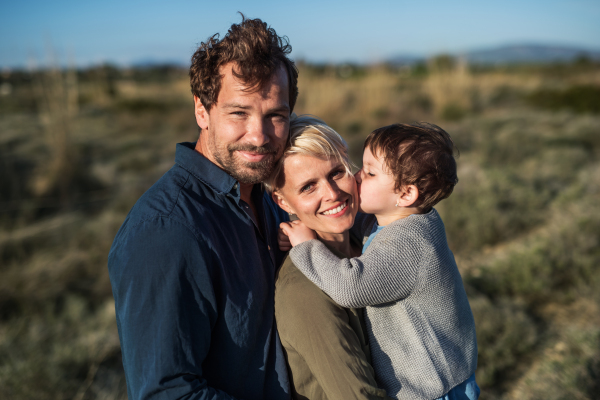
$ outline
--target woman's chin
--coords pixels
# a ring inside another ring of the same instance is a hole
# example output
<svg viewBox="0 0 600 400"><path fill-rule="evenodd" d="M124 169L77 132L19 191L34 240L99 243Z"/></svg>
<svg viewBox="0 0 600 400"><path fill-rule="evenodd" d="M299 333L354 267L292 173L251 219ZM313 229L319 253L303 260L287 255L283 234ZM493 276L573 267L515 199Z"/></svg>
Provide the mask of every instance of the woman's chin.
<svg viewBox="0 0 600 400"><path fill-rule="evenodd" d="M341 218L337 221L325 221L325 223L321 223L318 227L312 228L311 229L315 230L318 234L319 232L327 234L342 234L347 231L353 226L354 220L354 216L349 215L345 218Z"/></svg>

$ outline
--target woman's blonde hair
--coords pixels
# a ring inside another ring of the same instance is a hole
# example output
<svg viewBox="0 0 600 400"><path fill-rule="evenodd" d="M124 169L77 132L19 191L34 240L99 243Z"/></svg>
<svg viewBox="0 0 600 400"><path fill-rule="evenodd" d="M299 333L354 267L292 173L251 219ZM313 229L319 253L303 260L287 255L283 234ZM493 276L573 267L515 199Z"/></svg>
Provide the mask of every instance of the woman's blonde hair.
<svg viewBox="0 0 600 400"><path fill-rule="evenodd" d="M297 154L315 157L323 159L335 158L344 165L347 173L352 174L352 164L348 155L348 147L343 138L323 121L316 117L309 115L305 115L297 116L293 115L290 124L290 137L289 142L281 158L276 165L272 173L268 179L264 181L265 188L271 193L282 187L284 183L283 170L283 165L287 157Z"/></svg>

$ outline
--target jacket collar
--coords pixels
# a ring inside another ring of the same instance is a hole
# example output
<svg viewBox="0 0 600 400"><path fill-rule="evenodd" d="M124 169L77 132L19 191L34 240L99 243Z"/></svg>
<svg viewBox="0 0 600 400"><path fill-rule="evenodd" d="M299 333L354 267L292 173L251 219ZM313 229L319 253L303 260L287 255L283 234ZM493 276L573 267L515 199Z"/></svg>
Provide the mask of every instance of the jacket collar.
<svg viewBox="0 0 600 400"><path fill-rule="evenodd" d="M175 162L205 184L210 187L215 191L219 193L231 193L236 197L240 197L240 188L238 182L226 172L195 150L196 143L192 142L184 142L176 144L176 151Z"/></svg>

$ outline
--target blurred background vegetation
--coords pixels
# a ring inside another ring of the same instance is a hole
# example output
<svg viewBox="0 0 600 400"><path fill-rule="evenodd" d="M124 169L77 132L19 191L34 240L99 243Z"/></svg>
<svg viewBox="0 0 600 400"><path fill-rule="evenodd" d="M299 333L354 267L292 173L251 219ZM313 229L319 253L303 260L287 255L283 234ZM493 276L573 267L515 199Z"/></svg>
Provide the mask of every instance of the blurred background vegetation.
<svg viewBox="0 0 600 400"><path fill-rule="evenodd" d="M492 66L471 65L450 56L439 56L412 66L319 65L300 63L300 96L295 112L314 114L326 120L348 140L354 161L360 166L363 140L372 129L396 122L428 121L442 126L453 136L460 150L458 184L453 195L438 206L469 295L476 321L479 344L478 380L485 399L600 399L600 124L600 64L583 57L571 63ZM172 66L125 69L106 65L82 70L53 68L31 71L5 71L0 74L0 360L0 392L5 399L123 399L127 398L106 257L116 232L138 197L172 166L176 142L198 139L186 70Z"/></svg>

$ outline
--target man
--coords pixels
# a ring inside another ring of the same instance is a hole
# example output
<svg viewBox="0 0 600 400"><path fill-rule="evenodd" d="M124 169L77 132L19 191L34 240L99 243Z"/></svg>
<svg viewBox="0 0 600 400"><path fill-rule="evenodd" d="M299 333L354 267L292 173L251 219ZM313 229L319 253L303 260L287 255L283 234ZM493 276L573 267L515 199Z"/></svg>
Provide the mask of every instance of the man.
<svg viewBox="0 0 600 400"><path fill-rule="evenodd" d="M287 57L291 47L262 21L243 18L241 24L234 24L221 41L216 34L200 46L192 58L190 77L200 135L197 143L177 144L175 164L134 206L115 238L109 257L109 271L114 297L129 399L233 399L289 399L289 386L285 363L274 321L274 275L283 258L277 244L277 227L286 216L262 190L260 183L269 176L288 139L289 119L297 97L297 69Z"/></svg>

